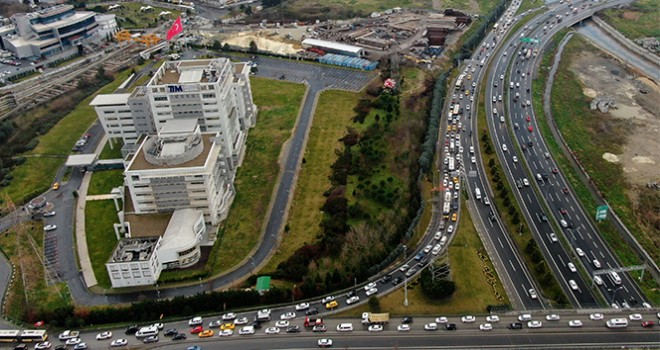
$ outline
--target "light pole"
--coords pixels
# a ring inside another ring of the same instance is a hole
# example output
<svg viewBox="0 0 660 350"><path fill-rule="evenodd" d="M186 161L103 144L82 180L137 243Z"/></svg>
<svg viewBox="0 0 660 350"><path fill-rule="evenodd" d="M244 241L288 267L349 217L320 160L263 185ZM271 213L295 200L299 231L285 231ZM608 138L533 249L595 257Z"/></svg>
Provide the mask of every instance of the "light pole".
<svg viewBox="0 0 660 350"><path fill-rule="evenodd" d="M620 286L614 289L608 289L609 292L613 292L612 294L612 298L610 303L610 307L613 303L614 304L615 297L617 292L625 287L621 286Z"/></svg>
<svg viewBox="0 0 660 350"><path fill-rule="evenodd" d="M157 284L156 283L157 298L158 300L160 297L160 292L158 287L160 286Z"/></svg>
<svg viewBox="0 0 660 350"><path fill-rule="evenodd" d="M292 294L292 302L295 302L295 290L297 286L296 285L296 284L293 285Z"/></svg>
<svg viewBox="0 0 660 350"><path fill-rule="evenodd" d="M407 283L407 270L405 274L404 272L404 301L403 303L404 307L408 307L409 303L408 302ZM407 245L403 245L404 251L404 263L406 262L407 258Z"/></svg>

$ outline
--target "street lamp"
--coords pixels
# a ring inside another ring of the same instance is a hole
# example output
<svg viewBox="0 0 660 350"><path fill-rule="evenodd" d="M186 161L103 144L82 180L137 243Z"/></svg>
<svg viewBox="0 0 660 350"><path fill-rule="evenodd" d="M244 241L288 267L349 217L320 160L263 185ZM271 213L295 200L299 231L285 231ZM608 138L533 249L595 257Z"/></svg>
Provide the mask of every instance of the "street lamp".
<svg viewBox="0 0 660 350"><path fill-rule="evenodd" d="M408 302L407 283L407 270L405 274L404 272L404 301L403 303L404 307L408 307L409 303ZM407 245L403 245L404 253L404 264L407 259Z"/></svg>
<svg viewBox="0 0 660 350"><path fill-rule="evenodd" d="M294 284L292 290L292 302L295 302L295 290L297 286L295 285L297 284Z"/></svg>
<svg viewBox="0 0 660 350"><path fill-rule="evenodd" d="M613 303L614 304L615 297L617 292L625 287L622 286L620 286L614 289L609 289L608 287L608 292L613 292L612 294L612 298L610 303L610 307Z"/></svg>

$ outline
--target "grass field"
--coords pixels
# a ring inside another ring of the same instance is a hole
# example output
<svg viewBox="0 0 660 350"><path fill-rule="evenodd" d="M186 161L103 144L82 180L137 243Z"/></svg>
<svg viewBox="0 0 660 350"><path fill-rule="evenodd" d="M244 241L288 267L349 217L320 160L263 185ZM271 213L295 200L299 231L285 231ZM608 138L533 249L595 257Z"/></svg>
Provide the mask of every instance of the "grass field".
<svg viewBox="0 0 660 350"><path fill-rule="evenodd" d="M483 245L475 229L465 205L464 204L457 232L450 245L448 254L452 280L456 283L456 291L450 299L441 301L429 299L423 293L420 285L410 281L408 294L409 304L408 308L403 306L404 296L403 288L380 298L380 304L382 312L389 312L394 315L412 314L417 315L455 315L469 313L487 313L486 307L490 305L509 304L508 300L490 260L482 261L476 252L485 252ZM495 295L493 287L488 283L483 271L486 266L492 271L496 279L495 287L504 300L498 300ZM356 317L369 310L369 305L364 305L357 308L338 314L339 317L346 316Z"/></svg>
<svg viewBox="0 0 660 350"><path fill-rule="evenodd" d="M87 194L89 195L93 195L110 194L112 188L122 186L124 178L123 174L123 170L104 170L93 172L91 180L89 186Z"/></svg>
<svg viewBox="0 0 660 350"><path fill-rule="evenodd" d="M99 286L105 288L111 288L111 283L105 265L116 245L117 241L113 227L113 224L118 221L113 200L99 200L97 201L87 201L85 211L85 229L86 237L91 264Z"/></svg>
<svg viewBox="0 0 660 350"><path fill-rule="evenodd" d="M99 155L99 159L117 159L122 158L121 149L123 145L123 141L121 140L115 140L113 141L112 150L110 146L110 141L108 140L109 141L105 144L103 149Z"/></svg>
<svg viewBox="0 0 660 350"><path fill-rule="evenodd" d="M301 104L305 89L303 85L252 77L251 81L254 101L259 108L256 127L250 131L247 140L247 149L244 163L238 170L235 183L237 193L227 219L219 231L219 238L211 258L212 262L209 267L213 274L231 267L246 257L250 251L257 244L280 168L278 162L283 143L289 139Z"/></svg>
<svg viewBox="0 0 660 350"><path fill-rule="evenodd" d="M337 157L334 150L341 147L339 140L346 132L346 127L352 124L351 119L354 114L353 109L360 96L356 93L344 91L327 91L320 94L304 157L305 161L301 168L292 202L287 224L288 228L276 253L264 269L266 273L274 271L279 263L285 260L297 249L306 243L313 243L320 232L320 224L323 214L320 209L326 199L321 194L332 186L328 178L331 172L330 166L334 163Z"/></svg>
<svg viewBox="0 0 660 350"><path fill-rule="evenodd" d="M522 2L519 8L516 13L516 15L517 15L531 9L539 7L545 5L545 3L541 0L522 0Z"/></svg>
<svg viewBox="0 0 660 350"><path fill-rule="evenodd" d="M628 38L635 39L642 37L654 37L660 40L660 30L658 10L660 6L660 0L640 0L633 3L628 7L620 9L610 9L602 11L599 13L605 21Z"/></svg>
<svg viewBox="0 0 660 350"><path fill-rule="evenodd" d="M115 80L85 99L71 112L61 120L46 134L40 137L38 146L28 154L27 161L12 171L14 178L10 185L3 190L17 203L22 203L49 188L58 169L65 161L70 152L71 148L80 137L96 119L96 114L93 107L88 105L97 93L112 93L130 74L130 70L126 70L116 75ZM142 67L136 67L137 71Z"/></svg>
<svg viewBox="0 0 660 350"><path fill-rule="evenodd" d="M141 12L140 9L144 4L137 2L121 2L122 8L108 12L116 15L118 25L123 29L132 29L151 28L156 27L157 24L156 19L160 23L166 20L174 20L180 11L170 10L166 8L158 7L154 7L154 10L150 12ZM172 13L160 19L159 18L158 14L164 11L168 11ZM95 7L96 5L90 3L90 7Z"/></svg>

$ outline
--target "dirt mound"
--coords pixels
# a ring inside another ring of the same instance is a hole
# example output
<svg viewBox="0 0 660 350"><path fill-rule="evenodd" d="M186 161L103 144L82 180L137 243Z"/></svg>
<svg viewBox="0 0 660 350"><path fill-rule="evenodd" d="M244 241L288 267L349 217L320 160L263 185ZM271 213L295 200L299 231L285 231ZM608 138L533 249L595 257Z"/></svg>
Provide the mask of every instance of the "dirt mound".
<svg viewBox="0 0 660 350"><path fill-rule="evenodd" d="M640 17L640 13L637 12L627 11L622 14L622 18L626 19L627 20L638 20Z"/></svg>

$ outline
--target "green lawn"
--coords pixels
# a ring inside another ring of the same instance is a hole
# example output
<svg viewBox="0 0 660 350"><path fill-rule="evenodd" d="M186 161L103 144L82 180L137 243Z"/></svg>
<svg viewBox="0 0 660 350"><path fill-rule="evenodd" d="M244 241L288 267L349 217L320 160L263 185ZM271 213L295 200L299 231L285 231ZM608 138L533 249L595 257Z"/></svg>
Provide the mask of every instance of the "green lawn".
<svg viewBox="0 0 660 350"><path fill-rule="evenodd" d="M320 195L331 186L328 176L332 173L330 166L336 161L335 149L341 148L341 144L338 140L346 133L346 127L352 124L353 108L359 99L360 95L352 92L342 91L326 91L320 95L304 156L305 162L301 168L292 202L287 224L289 231L285 232L281 243L276 253L264 269L265 273L274 271L279 263L287 259L297 249L306 243L313 243L321 232L319 225L323 216L320 209L325 201L325 197Z"/></svg>
<svg viewBox="0 0 660 350"><path fill-rule="evenodd" d="M161 7L154 7L154 11L148 12L141 12L140 8L147 5L137 2L121 2L122 8L108 12L116 15L118 25L123 29L133 29L152 28L157 26L155 21L160 13L164 11L168 11L172 13L159 20L159 24L166 20L174 20L181 11L172 10ZM90 4L89 7L92 8L96 6L95 4ZM107 6L103 6L103 7L107 8Z"/></svg>
<svg viewBox="0 0 660 350"><path fill-rule="evenodd" d="M102 151L99 156L99 159L118 159L122 158L121 149L123 146L123 140L119 139L114 139L113 141L112 150L110 144L110 140L107 141Z"/></svg>
<svg viewBox="0 0 660 350"><path fill-rule="evenodd" d="M238 170L235 183L237 193L227 219L219 231L219 239L214 250L209 267L213 273L228 269L243 260L256 245L259 238L273 191L280 169L278 162L283 143L289 139L295 122L305 89L303 85L251 77L254 102L260 107L256 127L250 131L247 140L247 149L244 163Z"/></svg>
<svg viewBox="0 0 660 350"><path fill-rule="evenodd" d="M654 37L660 40L660 30L658 10L660 5L660 0L640 0L633 3L628 7L621 9L608 9L600 12L601 17L609 24L628 38L635 39L642 37Z"/></svg>
<svg viewBox="0 0 660 350"><path fill-rule="evenodd" d="M123 170L107 170L97 171L93 172L91 180L89 186L87 194L89 195L93 195L110 194L112 188L122 186L124 178L123 174Z"/></svg>
<svg viewBox="0 0 660 350"><path fill-rule="evenodd" d="M522 0L522 2L516 14L517 15L531 9L539 7L545 5L545 3L541 0Z"/></svg>
<svg viewBox="0 0 660 350"><path fill-rule="evenodd" d="M491 305L509 304L508 299L490 260L482 261L477 252L485 253L483 245L475 229L468 211L463 203L458 229L449 248L448 254L452 280L456 283L457 290L450 299L441 301L429 299L423 293L420 285L414 285L410 280L408 293L409 307L403 307L404 293L403 288L380 298L381 311L397 315L411 314L418 315L450 315L487 313L486 306ZM338 314L339 317L346 316L356 317L369 310L369 305L364 305L357 308ZM494 287L504 299L497 299L494 289L487 281L484 271L486 267L491 270L495 280Z"/></svg>
<svg viewBox="0 0 660 350"><path fill-rule="evenodd" d="M70 153L71 148L80 137L96 119L94 108L88 105L97 93L105 94L113 92L130 74L130 69L117 74L115 80L100 89L94 94L85 99L71 112L61 120L46 134L40 137L38 146L29 153L26 163L15 168L12 172L14 179L3 191L7 193L15 203L23 203L48 189L59 167L64 164L66 158ZM136 67L137 71L142 67Z"/></svg>
<svg viewBox="0 0 660 350"><path fill-rule="evenodd" d="M111 283L105 265L118 242L116 238L113 226L118 220L113 200L100 200L98 201L87 201L85 211L85 232L91 264L99 286L105 288L111 288Z"/></svg>

